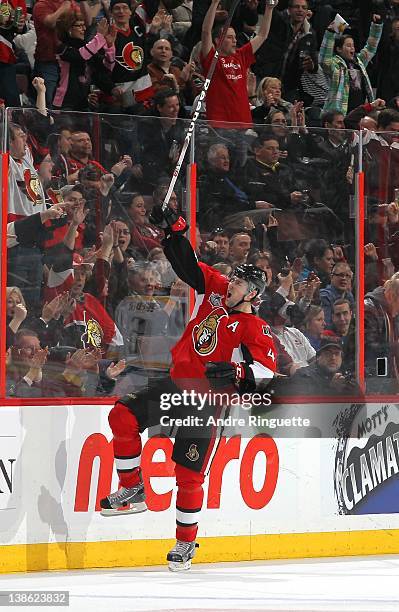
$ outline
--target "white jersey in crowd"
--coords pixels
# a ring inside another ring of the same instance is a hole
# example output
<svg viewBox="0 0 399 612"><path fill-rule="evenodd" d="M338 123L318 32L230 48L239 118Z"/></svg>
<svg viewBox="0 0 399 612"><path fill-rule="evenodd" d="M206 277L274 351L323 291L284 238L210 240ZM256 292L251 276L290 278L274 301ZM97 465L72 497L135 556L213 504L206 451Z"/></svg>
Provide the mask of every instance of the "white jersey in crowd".
<svg viewBox="0 0 399 612"><path fill-rule="evenodd" d="M272 329L284 347L293 360L294 364L300 364L301 368L308 366L310 361L315 357L316 353L315 349L311 345L309 341L301 331L293 327L285 327L281 330Z"/></svg>
<svg viewBox="0 0 399 612"><path fill-rule="evenodd" d="M13 221L46 210L44 191L36 170L34 166L31 152L27 146L25 154L21 160L16 160L10 156L9 161L9 180L8 203L8 221Z"/></svg>

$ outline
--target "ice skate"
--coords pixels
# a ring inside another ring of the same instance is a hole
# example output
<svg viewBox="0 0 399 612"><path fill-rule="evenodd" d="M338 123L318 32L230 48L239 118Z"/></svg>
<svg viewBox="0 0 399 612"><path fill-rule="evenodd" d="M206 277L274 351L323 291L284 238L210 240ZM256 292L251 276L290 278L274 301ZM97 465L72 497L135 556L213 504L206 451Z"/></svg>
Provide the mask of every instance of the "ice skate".
<svg viewBox="0 0 399 612"><path fill-rule="evenodd" d="M140 513L147 510L147 506L145 502L145 492L142 480L139 484L131 488L126 488L122 487L117 491L109 495L100 501L101 510L100 514L103 516L113 516L118 515Z"/></svg>
<svg viewBox="0 0 399 612"><path fill-rule="evenodd" d="M199 544L195 542L188 542L177 540L175 546L171 549L167 555L168 566L169 570L174 572L183 571L190 569L191 565L191 561L195 554L195 549L199 547Z"/></svg>

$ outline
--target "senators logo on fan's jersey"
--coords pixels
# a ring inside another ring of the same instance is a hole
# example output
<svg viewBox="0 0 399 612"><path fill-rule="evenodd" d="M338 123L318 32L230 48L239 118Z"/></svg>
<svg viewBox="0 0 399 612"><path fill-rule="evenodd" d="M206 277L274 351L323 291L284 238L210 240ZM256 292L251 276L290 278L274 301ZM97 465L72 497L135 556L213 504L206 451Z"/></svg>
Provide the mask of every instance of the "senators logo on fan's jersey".
<svg viewBox="0 0 399 612"><path fill-rule="evenodd" d="M87 348L91 347L96 348L101 348L102 344L103 336L103 331L101 327L95 319L91 318L85 321L85 331L82 336L81 339L84 347Z"/></svg>
<svg viewBox="0 0 399 612"><path fill-rule="evenodd" d="M42 203L42 197L40 189L40 182L38 177L36 174L32 174L30 170L26 169L23 174L24 181L17 181L18 186L21 190L28 198L35 205Z"/></svg>
<svg viewBox="0 0 399 612"><path fill-rule="evenodd" d="M144 51L141 47L136 45L132 42L128 42L123 48L121 56L117 56L115 59L122 67L130 71L139 71L143 67L144 59Z"/></svg>
<svg viewBox="0 0 399 612"><path fill-rule="evenodd" d="M192 334L195 351L200 355L208 355L212 353L217 346L218 338L217 334L219 325L222 318L228 316L226 312L223 308L217 308L210 313L199 325L194 326Z"/></svg>

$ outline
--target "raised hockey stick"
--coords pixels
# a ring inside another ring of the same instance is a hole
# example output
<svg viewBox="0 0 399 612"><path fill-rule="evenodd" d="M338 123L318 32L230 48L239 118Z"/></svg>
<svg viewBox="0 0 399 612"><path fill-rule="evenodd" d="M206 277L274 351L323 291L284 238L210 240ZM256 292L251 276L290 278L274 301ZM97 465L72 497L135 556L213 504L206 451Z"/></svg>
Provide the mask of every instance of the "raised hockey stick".
<svg viewBox="0 0 399 612"><path fill-rule="evenodd" d="M233 0L232 4L225 23L220 35L219 43L217 47L205 81L197 102L195 110L186 134L180 154L177 162L166 194L162 206L162 210L165 211L168 206L175 185L181 170L182 165L193 134L196 122L201 110L202 102L205 97L213 76L222 46L227 30L230 26L234 13L240 1L241 0Z"/></svg>

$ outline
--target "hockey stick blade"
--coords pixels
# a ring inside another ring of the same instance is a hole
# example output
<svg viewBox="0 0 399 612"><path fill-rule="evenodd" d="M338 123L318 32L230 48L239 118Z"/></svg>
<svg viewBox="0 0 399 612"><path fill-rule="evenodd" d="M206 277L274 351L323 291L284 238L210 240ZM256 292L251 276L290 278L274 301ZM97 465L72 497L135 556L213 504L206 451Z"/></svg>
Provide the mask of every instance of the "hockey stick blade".
<svg viewBox="0 0 399 612"><path fill-rule="evenodd" d="M201 110L202 103L205 97L213 76L217 63L225 36L230 25L235 11L241 0L233 0L232 4L222 31L220 37L218 46L215 51L215 53L202 89L199 96L194 113L187 131L179 157L177 162L166 194L162 206L163 212L168 207L169 201L180 173L186 153L190 143L195 127L196 122Z"/></svg>

